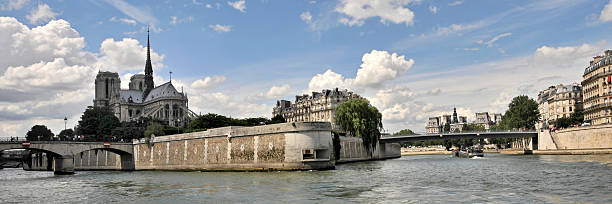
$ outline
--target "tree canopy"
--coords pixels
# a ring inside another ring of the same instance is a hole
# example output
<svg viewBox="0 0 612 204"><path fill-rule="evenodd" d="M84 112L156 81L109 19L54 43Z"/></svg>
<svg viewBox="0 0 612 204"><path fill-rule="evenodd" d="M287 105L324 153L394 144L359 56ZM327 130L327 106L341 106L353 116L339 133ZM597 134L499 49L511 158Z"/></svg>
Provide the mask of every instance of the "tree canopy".
<svg viewBox="0 0 612 204"><path fill-rule="evenodd" d="M189 124L188 128L192 131L206 130L206 129L222 127L231 126L255 126L260 125L280 123L284 123L285 119L282 116L278 115L272 118L271 120L263 117L241 119L229 118L225 116L212 113L209 113L198 117Z"/></svg>
<svg viewBox="0 0 612 204"><path fill-rule="evenodd" d="M62 130L58 135L59 139L62 140L72 140L72 139L74 136L75 135L73 130L71 129L64 129L66 130Z"/></svg>
<svg viewBox="0 0 612 204"><path fill-rule="evenodd" d="M393 134L394 136L403 135L415 135L415 134L412 130L408 129L404 129L400 130L400 131Z"/></svg>
<svg viewBox="0 0 612 204"><path fill-rule="evenodd" d="M54 133L44 125L34 125L26 134L26 139L32 141L50 141L54 135Z"/></svg>
<svg viewBox="0 0 612 204"><path fill-rule="evenodd" d="M80 121L78 121L77 134L85 136L85 140L90 141L102 141L110 139L112 137L111 133L114 128L121 127L121 124L110 108L106 107L88 107L83 114Z"/></svg>
<svg viewBox="0 0 612 204"><path fill-rule="evenodd" d="M521 95L513 98L511 102L508 106L509 108L505 113L502 118L501 125L496 128L504 129L523 128L530 129L534 129L536 124L539 120L540 115L537 102L525 95Z"/></svg>
<svg viewBox="0 0 612 204"><path fill-rule="evenodd" d="M368 149L373 149L381 134L380 133L383 127L382 122L382 115L376 107L370 105L368 101L364 99L353 99L342 103L336 108L335 119L335 124L339 126L341 130L346 132L351 135L362 138L364 146Z"/></svg>
<svg viewBox="0 0 612 204"><path fill-rule="evenodd" d="M155 122L151 122L147 127L145 131L144 130L144 135L145 137L149 137L152 135L159 136L163 136L164 134L164 126L159 123Z"/></svg>

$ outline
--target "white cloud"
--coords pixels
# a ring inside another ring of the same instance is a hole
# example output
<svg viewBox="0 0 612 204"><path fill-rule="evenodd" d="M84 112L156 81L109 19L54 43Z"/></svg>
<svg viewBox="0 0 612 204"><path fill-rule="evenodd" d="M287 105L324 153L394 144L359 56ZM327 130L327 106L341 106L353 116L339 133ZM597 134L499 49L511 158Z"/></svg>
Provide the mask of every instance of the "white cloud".
<svg viewBox="0 0 612 204"><path fill-rule="evenodd" d="M481 40L477 41L477 43L482 44L488 45L486 46L488 47L492 47L493 43L500 39L500 38L510 36L513 34L511 33L504 33L500 34L494 37L490 40L489 41L485 41Z"/></svg>
<svg viewBox="0 0 612 204"><path fill-rule="evenodd" d="M600 18L599 19L603 22L607 22L612 21L612 0L607 4L606 4L604 8L603 9L600 14Z"/></svg>
<svg viewBox="0 0 612 204"><path fill-rule="evenodd" d="M142 9L132 5L122 0L107 0L107 2L120 11L125 15L130 17L138 22L142 24L150 25L152 30L153 31L158 32L162 30L156 25L158 25L158 21L150 11L146 9Z"/></svg>
<svg viewBox="0 0 612 204"><path fill-rule="evenodd" d="M312 20L312 14L311 16L310 12L306 11L308 12L304 12L300 14L300 19L305 22L308 23L310 23Z"/></svg>
<svg viewBox="0 0 612 204"><path fill-rule="evenodd" d="M463 50L468 51L478 51L481 49L479 48L463 48Z"/></svg>
<svg viewBox="0 0 612 204"><path fill-rule="evenodd" d="M231 2L227 2L227 4L231 6L235 9L240 11L241 12L246 12L246 4L245 0L241 0L239 1Z"/></svg>
<svg viewBox="0 0 612 204"><path fill-rule="evenodd" d="M381 23L391 22L397 24L403 23L407 25L414 25L414 13L409 9L405 7L409 4L421 1L417 0L383 0L375 1L353 0L340 0L340 4L336 6L336 11L347 16L340 19L341 23L351 26L355 25L360 26L364 24L366 19L375 17L379 17Z"/></svg>
<svg viewBox="0 0 612 204"><path fill-rule="evenodd" d="M142 70L146 59L146 46L140 44L137 40L129 38L124 38L120 41L116 41L113 39L107 39L102 42L100 48L100 53L103 57L100 57L96 66L103 70L117 72L131 71ZM156 53L152 47L151 52L151 61L152 59L154 69L161 69L164 65L161 63L165 56Z"/></svg>
<svg viewBox="0 0 612 204"><path fill-rule="evenodd" d="M3 50L0 56L0 73L2 73L10 66L20 66L29 65L43 61L47 62L52 61L57 58L63 58L68 65L81 64L88 64L95 61L95 55L91 53L82 51L86 46L84 38L80 36L78 32L71 27L69 22L62 20L53 20L43 26L35 27L31 29L12 17L0 17L0 47L9 48Z"/></svg>
<svg viewBox="0 0 612 204"><path fill-rule="evenodd" d="M437 14L438 10L439 9L435 6L429 6L429 11L434 14Z"/></svg>
<svg viewBox="0 0 612 204"><path fill-rule="evenodd" d="M482 27L485 26L485 22L480 21L480 22L469 24L451 24L450 26L444 27L439 27L436 32L437 35L449 35L461 32L474 30Z"/></svg>
<svg viewBox="0 0 612 204"><path fill-rule="evenodd" d="M29 20L30 24L36 24L43 23L55 18L58 14L52 11L48 4L39 4L37 7L32 9L29 15L25 17Z"/></svg>
<svg viewBox="0 0 612 204"><path fill-rule="evenodd" d="M208 77L208 76L203 79L199 79L193 82L191 85L194 89L201 91L202 90L206 90L204 91L210 90L217 86L226 80L226 77L224 76L218 76Z"/></svg>
<svg viewBox="0 0 612 204"><path fill-rule="evenodd" d="M131 25L135 25L138 23L135 20L126 18L118 18L114 16L110 18L109 21L114 22L119 22Z"/></svg>
<svg viewBox="0 0 612 204"><path fill-rule="evenodd" d="M0 2L0 10L10 11L13 10L19 10L24 7L23 6L29 2L29 0L5 0Z"/></svg>
<svg viewBox="0 0 612 204"><path fill-rule="evenodd" d="M196 0L192 0L192 3L195 5L203 5L203 3Z"/></svg>
<svg viewBox="0 0 612 204"><path fill-rule="evenodd" d="M208 8L212 8L212 5L210 4L206 4L205 7Z"/></svg>
<svg viewBox="0 0 612 204"><path fill-rule="evenodd" d="M372 50L371 52L363 55L362 59L362 63L355 79L355 84L362 86L380 86L386 81L395 79L410 69L414 63L414 59L406 60L404 55L401 56L396 53L389 54L391 53L384 51Z"/></svg>
<svg viewBox="0 0 612 204"><path fill-rule="evenodd" d="M286 85L278 86L273 86L267 91L258 93L254 95L247 97L247 101L252 101L250 102L266 99L279 99L289 94L291 90L291 86L288 84L284 84Z"/></svg>
<svg viewBox="0 0 612 204"><path fill-rule="evenodd" d="M305 90L305 92L314 91L319 91L325 89L335 88L348 89L352 86L353 79L346 79L341 75L329 69L322 74L318 74L313 77L310 81L308 85L308 90Z"/></svg>
<svg viewBox="0 0 612 204"><path fill-rule="evenodd" d="M464 1L454 1L454 2L447 4L450 6L456 6L460 5L464 3Z"/></svg>
<svg viewBox="0 0 612 204"><path fill-rule="evenodd" d="M193 16L189 16L184 18L179 18L176 16L170 16L170 24L175 25L183 23L188 23L193 22L194 19Z"/></svg>
<svg viewBox="0 0 612 204"><path fill-rule="evenodd" d="M219 33L231 32L230 31L232 30L232 26L228 25L224 25L217 24L213 25L209 25L208 27Z"/></svg>

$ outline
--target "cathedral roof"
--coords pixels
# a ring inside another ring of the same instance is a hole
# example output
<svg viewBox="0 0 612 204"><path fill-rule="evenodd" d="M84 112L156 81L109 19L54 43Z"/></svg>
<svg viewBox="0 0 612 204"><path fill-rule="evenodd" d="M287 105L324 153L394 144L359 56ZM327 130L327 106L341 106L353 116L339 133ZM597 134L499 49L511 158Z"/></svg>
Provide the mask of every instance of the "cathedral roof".
<svg viewBox="0 0 612 204"><path fill-rule="evenodd" d="M154 100L158 98L181 98L181 100L184 96L182 93L178 92L175 88L171 83L172 82L168 82L156 87L150 91L145 100L145 102L153 101Z"/></svg>
<svg viewBox="0 0 612 204"><path fill-rule="evenodd" d="M120 90L119 92L120 94L121 102L129 102L130 100L130 96L133 103L142 103L142 92L138 90Z"/></svg>

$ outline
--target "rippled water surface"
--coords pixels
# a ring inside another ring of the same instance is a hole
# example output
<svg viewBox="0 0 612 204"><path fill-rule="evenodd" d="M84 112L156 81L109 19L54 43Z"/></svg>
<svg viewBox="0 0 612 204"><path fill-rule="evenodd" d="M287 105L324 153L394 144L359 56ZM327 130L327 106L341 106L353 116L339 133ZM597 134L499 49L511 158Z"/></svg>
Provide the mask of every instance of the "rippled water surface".
<svg viewBox="0 0 612 204"><path fill-rule="evenodd" d="M336 170L292 172L174 172L152 171L123 172L107 171L87 171L67 176L56 176L51 172L28 172L18 169L0 169L0 203L21 202L52 203L99 203L118 202L155 203L200 203L205 202L238 203L329 203L348 202L371 203L574 203L612 203L612 155L590 155L586 156L566 155L510 155L488 154L483 159L462 159L441 155L410 156L391 160L366 162L338 165Z"/></svg>

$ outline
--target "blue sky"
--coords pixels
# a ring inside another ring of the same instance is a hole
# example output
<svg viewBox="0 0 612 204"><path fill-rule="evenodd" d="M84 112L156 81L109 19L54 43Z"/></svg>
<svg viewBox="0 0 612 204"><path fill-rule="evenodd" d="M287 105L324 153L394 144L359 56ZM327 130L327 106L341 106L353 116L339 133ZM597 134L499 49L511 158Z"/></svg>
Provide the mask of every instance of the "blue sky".
<svg viewBox="0 0 612 204"><path fill-rule="evenodd" d="M0 42L0 62L0 114L0 136L21 136L34 124L47 124L55 133L63 129L64 114L70 119L69 127L74 126L83 110L93 99L93 81L98 70L120 72L124 87L130 75L141 72L144 67L143 49L146 44L146 26L150 25L156 80L158 84L168 79L171 70L175 86L184 88L190 96L190 108L197 112L212 112L238 117L270 116L276 99L293 99L295 95L325 88L347 88L367 98L382 111L385 128L392 132L404 128L423 131L427 118L449 112L454 106L471 121L475 112L503 112L512 97L523 93L535 98L539 90L554 84L580 82L582 73L590 58L610 48L612 19L612 1L561 0L539 1L469 1L381 0L376 2L352 0L302 1L248 0L211 1L205 0L144 1L104 0L68 1L0 0Z"/></svg>

